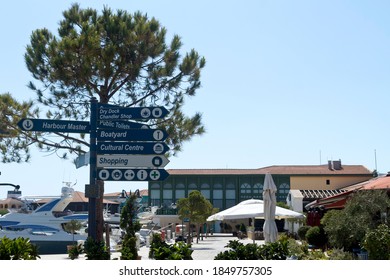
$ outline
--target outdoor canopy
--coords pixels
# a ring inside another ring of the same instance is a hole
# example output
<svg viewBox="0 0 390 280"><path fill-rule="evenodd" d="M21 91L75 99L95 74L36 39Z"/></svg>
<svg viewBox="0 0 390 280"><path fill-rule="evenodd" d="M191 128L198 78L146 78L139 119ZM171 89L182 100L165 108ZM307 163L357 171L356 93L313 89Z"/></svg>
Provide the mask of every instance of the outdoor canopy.
<svg viewBox="0 0 390 280"><path fill-rule="evenodd" d="M208 217L206 221L214 221L229 220L251 218L264 219L264 204L262 200L254 199L249 199L242 202L232 207L227 209ZM276 206L275 215L275 219L296 218L304 218L304 215L300 213L291 210Z"/></svg>

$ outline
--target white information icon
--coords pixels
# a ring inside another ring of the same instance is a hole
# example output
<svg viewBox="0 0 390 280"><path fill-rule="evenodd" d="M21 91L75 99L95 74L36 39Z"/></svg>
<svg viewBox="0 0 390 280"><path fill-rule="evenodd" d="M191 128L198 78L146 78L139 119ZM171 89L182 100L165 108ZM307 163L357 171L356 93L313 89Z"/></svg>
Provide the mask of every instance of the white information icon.
<svg viewBox="0 0 390 280"><path fill-rule="evenodd" d="M145 170L139 170L137 173L137 178L142 181L147 179L148 175L147 171Z"/></svg>

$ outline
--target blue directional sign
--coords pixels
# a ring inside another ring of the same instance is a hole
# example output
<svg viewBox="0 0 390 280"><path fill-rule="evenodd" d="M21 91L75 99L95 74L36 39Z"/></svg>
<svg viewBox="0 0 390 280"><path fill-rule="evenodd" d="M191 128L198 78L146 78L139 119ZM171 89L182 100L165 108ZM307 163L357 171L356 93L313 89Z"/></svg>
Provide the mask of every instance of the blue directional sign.
<svg viewBox="0 0 390 280"><path fill-rule="evenodd" d="M147 124L134 122L128 121L118 121L104 120L100 120L97 122L97 126L98 128L111 129L121 129L125 130L132 129L148 129L150 128Z"/></svg>
<svg viewBox="0 0 390 280"><path fill-rule="evenodd" d="M105 181L160 181L164 180L170 175L167 171L163 169L97 169L97 179Z"/></svg>
<svg viewBox="0 0 390 280"><path fill-rule="evenodd" d="M168 135L165 130L157 129L145 129L123 130L116 130L103 129L99 130L98 129L97 138L98 141L162 141L166 139Z"/></svg>
<svg viewBox="0 0 390 280"><path fill-rule="evenodd" d="M97 154L141 154L145 155L150 154L163 154L169 151L169 147L163 142L98 142L97 147Z"/></svg>
<svg viewBox="0 0 390 280"><path fill-rule="evenodd" d="M22 130L27 131L55 132L81 133L90 133L90 123L83 121L72 121L60 120L38 119L21 119L18 123L18 125Z"/></svg>
<svg viewBox="0 0 390 280"><path fill-rule="evenodd" d="M120 120L143 119L158 119L163 118L170 112L166 108L161 106L157 107L119 107L111 105L105 104L100 104L98 110L98 119L103 120Z"/></svg>

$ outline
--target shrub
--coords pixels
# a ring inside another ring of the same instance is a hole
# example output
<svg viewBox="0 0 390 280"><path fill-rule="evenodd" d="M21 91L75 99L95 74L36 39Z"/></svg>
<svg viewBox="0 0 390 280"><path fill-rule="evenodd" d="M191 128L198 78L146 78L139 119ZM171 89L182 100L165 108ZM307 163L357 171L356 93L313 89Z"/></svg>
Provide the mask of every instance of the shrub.
<svg viewBox="0 0 390 280"><path fill-rule="evenodd" d="M336 249L329 250L327 253L329 257L330 260L352 260L357 259L353 256L355 255L351 252L345 251L343 249L339 249L335 248Z"/></svg>
<svg viewBox="0 0 390 280"><path fill-rule="evenodd" d="M236 240L230 241L225 247L231 249L219 253L213 260L285 260L288 255L288 242L285 238L272 243L268 243L263 245L251 244L247 244L245 245L240 242Z"/></svg>
<svg viewBox="0 0 390 280"><path fill-rule="evenodd" d="M390 228L385 224L380 224L376 229L368 231L364 238L363 245L364 249L368 252L369 259L380 260L390 260Z"/></svg>
<svg viewBox="0 0 390 280"><path fill-rule="evenodd" d="M303 226L299 228L298 231L298 235L301 241L302 240L306 240L306 237L305 236L307 232L311 227L312 226Z"/></svg>
<svg viewBox="0 0 390 280"><path fill-rule="evenodd" d="M327 237L325 232L323 228L318 226L314 226L307 230L305 237L308 243L315 246L319 248L323 248L326 245L327 241Z"/></svg>
<svg viewBox="0 0 390 280"><path fill-rule="evenodd" d="M107 249L104 242L95 241L92 237L88 237L84 244L84 250L88 261L89 260L108 260L110 259L110 255L107 251Z"/></svg>
<svg viewBox="0 0 390 280"><path fill-rule="evenodd" d="M152 240L149 252L149 258L157 260L192 260L192 254L193 250L191 249L191 245L187 244L183 242L178 242L174 244L168 244L162 240L161 235L156 233L152 235Z"/></svg>
<svg viewBox="0 0 390 280"><path fill-rule="evenodd" d="M79 245L74 245L69 248L68 253L69 258L73 260L77 258L78 258L79 255L83 253L83 249L82 244L77 244Z"/></svg>
<svg viewBox="0 0 390 280"><path fill-rule="evenodd" d="M32 244L28 238L19 237L13 240L6 237L0 238L0 260L35 260L39 258L38 251L36 245Z"/></svg>

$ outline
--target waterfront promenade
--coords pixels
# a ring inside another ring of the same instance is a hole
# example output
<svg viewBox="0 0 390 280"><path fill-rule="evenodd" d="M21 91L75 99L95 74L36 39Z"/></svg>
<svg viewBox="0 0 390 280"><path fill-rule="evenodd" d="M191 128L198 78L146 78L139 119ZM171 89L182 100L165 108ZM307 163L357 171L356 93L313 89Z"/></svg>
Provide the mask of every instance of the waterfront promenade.
<svg viewBox="0 0 390 280"><path fill-rule="evenodd" d="M224 247L228 244L229 240L238 240L244 244L253 243L253 240L248 239L244 239L240 240L236 237L229 235L215 235L204 238L197 243L196 243L195 239L192 245L193 252L192 256L194 260L213 260L216 255L220 252L227 250L228 249ZM58 255L41 255L41 260L70 260L67 254L60 254ZM150 260L148 257L149 251L149 247L145 246L140 248L138 253L142 258L142 260ZM112 259L120 259L120 252L113 252L111 258ZM256 240L256 244L264 244L264 240ZM77 260L85 260L84 254L80 256Z"/></svg>

